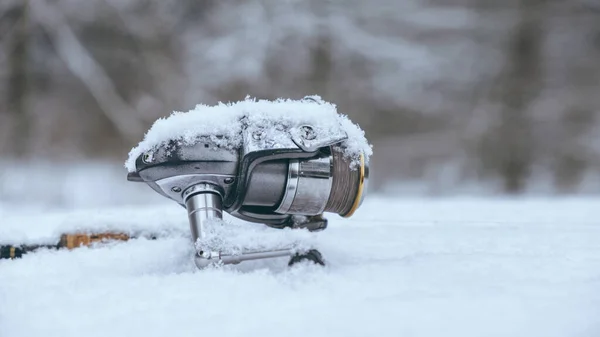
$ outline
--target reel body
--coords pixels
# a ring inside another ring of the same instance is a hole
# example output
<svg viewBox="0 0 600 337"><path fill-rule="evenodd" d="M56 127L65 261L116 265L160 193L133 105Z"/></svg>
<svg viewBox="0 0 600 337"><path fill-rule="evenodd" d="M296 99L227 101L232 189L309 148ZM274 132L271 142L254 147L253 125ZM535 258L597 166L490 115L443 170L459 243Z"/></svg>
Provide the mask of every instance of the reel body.
<svg viewBox="0 0 600 337"><path fill-rule="evenodd" d="M241 145L229 146L225 135L203 134L197 135L194 142L184 142L174 139L139 155L135 160L135 170L128 173L128 181L144 182L158 193L178 203L187 210L193 240L203 239L206 231L205 224L212 219L222 219L224 212L245 221L264 224L274 228L305 228L312 231L326 229L327 221L322 215L326 212L337 214L343 217L350 217L364 200L369 174L369 167L364 152L349 156L344 151L348 135L342 127L320 131L319 125L306 125L274 124L266 128L260 125L244 123L241 132ZM250 251L233 256L199 248L195 260L200 269L212 263L237 263L246 260L283 256L295 254L292 249L254 252Z"/></svg>

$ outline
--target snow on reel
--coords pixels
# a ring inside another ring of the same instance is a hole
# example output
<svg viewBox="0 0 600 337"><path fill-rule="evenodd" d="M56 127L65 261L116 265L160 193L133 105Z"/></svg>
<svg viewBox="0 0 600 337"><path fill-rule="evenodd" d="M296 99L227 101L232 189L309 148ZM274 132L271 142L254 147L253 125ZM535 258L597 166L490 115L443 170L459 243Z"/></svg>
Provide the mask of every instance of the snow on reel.
<svg viewBox="0 0 600 337"><path fill-rule="evenodd" d="M139 145L131 151L127 162L128 180L147 183L152 189L186 208L193 242L201 242L207 238L207 222L223 219L223 212L248 222L261 223L273 228L288 228L318 231L327 228L327 219L322 216L325 211L349 218L364 200L369 173L368 158L372 152L362 130L343 115L337 113L335 106L316 97L308 97L301 100L258 101L249 99L237 103L208 106L201 105L186 113L177 113L156 122ZM235 264L249 260L290 256L289 266L305 260L324 266L322 255L315 248L299 253L292 247L262 250L248 249L234 254L215 247L203 248L196 245L195 265L201 269L214 264Z"/></svg>

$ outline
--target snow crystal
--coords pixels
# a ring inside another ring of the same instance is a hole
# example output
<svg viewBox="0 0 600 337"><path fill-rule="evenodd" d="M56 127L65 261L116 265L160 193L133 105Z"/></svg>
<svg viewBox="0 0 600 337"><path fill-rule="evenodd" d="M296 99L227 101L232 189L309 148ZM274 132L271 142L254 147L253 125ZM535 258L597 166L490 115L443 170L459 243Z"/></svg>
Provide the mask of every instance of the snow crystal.
<svg viewBox="0 0 600 337"><path fill-rule="evenodd" d="M206 223L206 237L199 239L196 243L196 249L206 251L219 251L226 254L238 255L246 251L255 251L285 249L291 248L295 251L306 251L314 247L315 235L307 230L295 229L277 229L268 227L261 224L256 224L244 222L234 222L223 220L215 220Z"/></svg>
<svg viewBox="0 0 600 337"><path fill-rule="evenodd" d="M336 105L324 101L318 96L310 96L301 100L279 99L273 101L253 99L249 97L242 101L230 103L222 103L212 106L200 104L188 112L174 112L168 117L162 118L156 121L139 144L131 150L125 166L129 172L135 172L135 160L142 154L165 145L172 140L184 145L193 145L198 142L200 136L209 137L216 145L232 148L241 146L243 140L242 135L243 123L259 126L267 132L276 129L277 125L294 126L305 124L316 126L317 137L331 134L335 130L341 128L349 137L343 142L344 154L352 161L356 161L361 152L367 161L372 152L371 146L365 137L364 131L356 124L349 120L347 116L338 113ZM275 137L275 131L268 136Z"/></svg>

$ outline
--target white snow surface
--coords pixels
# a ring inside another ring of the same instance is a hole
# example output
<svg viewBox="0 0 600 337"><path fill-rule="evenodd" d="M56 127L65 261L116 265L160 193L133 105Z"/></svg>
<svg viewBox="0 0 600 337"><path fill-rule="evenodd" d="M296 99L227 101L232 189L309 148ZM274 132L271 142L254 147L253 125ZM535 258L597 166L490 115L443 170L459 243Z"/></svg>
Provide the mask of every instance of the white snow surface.
<svg viewBox="0 0 600 337"><path fill-rule="evenodd" d="M373 150L365 137L364 132L359 126L348 119L345 115L338 113L336 105L323 100L318 96L310 96L300 100L285 99L269 100L259 100L248 97L243 101L228 103L222 103L212 106L199 104L193 109L187 112L173 112L170 116L158 119L146 134L141 142L131 150L126 161L125 166L129 172L135 171L135 161L141 154L161 146L172 140L176 140L184 145L193 145L199 141L199 136L208 136L216 145L232 148L241 146L242 140L242 125L241 118L246 116L248 125L259 125L268 131L275 130L276 125L295 126L306 124L313 126L317 137L325 136L341 129L347 133L348 138L344 143L344 153L354 164L360 153L364 154L367 161Z"/></svg>
<svg viewBox="0 0 600 337"><path fill-rule="evenodd" d="M600 199L437 199L391 198L371 195L350 220L331 215L329 228L306 239L312 239L327 260L327 267L304 264L288 269L285 259L251 262L200 271L193 265L185 210L176 205L103 209L30 216L25 215L4 217L0 226L2 241L52 241L61 230L74 229L100 230L109 228L163 233L160 240L141 239L72 250L44 250L29 254L19 260L0 260L0 336L263 336L438 336L600 337L600 221L596 215Z"/></svg>
<svg viewBox="0 0 600 337"><path fill-rule="evenodd" d="M303 252L315 247L315 234L305 230L293 230L288 228L281 230L273 229L260 224L256 225L242 222L242 221L213 220L206 223L206 237L198 239L195 245L197 249L205 251L219 251L223 253L237 255L242 253L247 250L256 251L275 249L291 249L296 252Z"/></svg>

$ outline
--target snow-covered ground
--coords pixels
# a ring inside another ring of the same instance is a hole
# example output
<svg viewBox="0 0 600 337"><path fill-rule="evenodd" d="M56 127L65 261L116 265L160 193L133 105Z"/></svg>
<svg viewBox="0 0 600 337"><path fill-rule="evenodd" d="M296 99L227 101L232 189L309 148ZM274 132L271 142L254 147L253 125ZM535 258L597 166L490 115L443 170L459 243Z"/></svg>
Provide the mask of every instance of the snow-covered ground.
<svg viewBox="0 0 600 337"><path fill-rule="evenodd" d="M129 206L33 215L4 215L0 228L0 241L52 242L61 230L80 229L123 228L131 232L160 231L164 236L159 240L140 239L91 249L83 248L71 251L41 251L17 260L0 260L0 336L145 336L303 336L458 336L589 337L600 336L600 222L596 213L600 199L405 199L370 196L351 220L330 216L330 227L314 238L328 263L326 268L305 264L288 269L285 259L248 263L211 270L197 271L190 258L192 251L188 236L186 212L177 205Z"/></svg>

